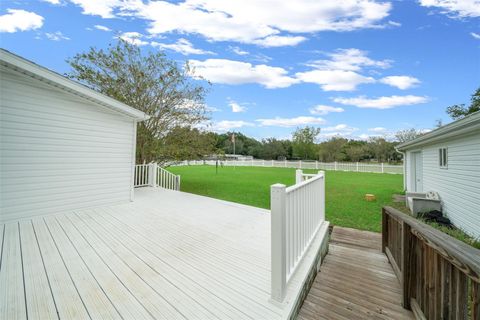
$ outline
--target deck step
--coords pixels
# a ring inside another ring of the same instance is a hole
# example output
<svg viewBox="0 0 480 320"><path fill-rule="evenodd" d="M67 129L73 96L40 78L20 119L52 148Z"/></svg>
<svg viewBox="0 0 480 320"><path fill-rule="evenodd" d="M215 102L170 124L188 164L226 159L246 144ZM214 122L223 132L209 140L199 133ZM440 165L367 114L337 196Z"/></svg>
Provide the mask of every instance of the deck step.
<svg viewBox="0 0 480 320"><path fill-rule="evenodd" d="M414 319L412 312L404 309L401 305L401 291L399 283L386 257L381 251L381 234L348 228L334 227L331 236L330 249L310 290L298 314L298 319L359 319Z"/></svg>

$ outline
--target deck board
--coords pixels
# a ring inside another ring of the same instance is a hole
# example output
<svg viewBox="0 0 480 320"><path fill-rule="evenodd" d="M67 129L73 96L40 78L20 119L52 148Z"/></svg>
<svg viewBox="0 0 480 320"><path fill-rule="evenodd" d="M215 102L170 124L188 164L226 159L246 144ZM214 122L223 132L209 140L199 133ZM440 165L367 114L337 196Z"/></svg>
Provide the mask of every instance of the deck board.
<svg viewBox="0 0 480 320"><path fill-rule="evenodd" d="M353 319L413 319L413 314L401 306L401 292L399 283L385 255L380 251L381 245L381 236L375 233L346 228L334 227L332 232L329 252L325 260L299 313L298 318L308 320L325 318L334 320Z"/></svg>
<svg viewBox="0 0 480 320"><path fill-rule="evenodd" d="M23 270L18 223L10 223L5 225L4 244L3 256L0 274L0 319L27 319L27 312L25 298L23 275Z"/></svg>
<svg viewBox="0 0 480 320"><path fill-rule="evenodd" d="M39 248L45 267L46 273L50 282L52 293L58 309L58 314L61 319L89 319L90 316L69 273L45 224L43 219L35 219L32 223Z"/></svg>
<svg viewBox="0 0 480 320"><path fill-rule="evenodd" d="M54 319L58 318L57 310L50 286L48 277L44 268L41 254L36 239L33 227L30 221L21 221L19 226L22 248L22 253L24 269L25 289L27 300L28 319Z"/></svg>
<svg viewBox="0 0 480 320"><path fill-rule="evenodd" d="M68 269L72 279L75 283L76 287L82 298L83 302L88 310L89 314L92 318L109 319L122 319L121 316L106 294L104 290L91 273L87 266L55 219L51 217L44 219L48 230L52 237L66 267Z"/></svg>
<svg viewBox="0 0 480 320"><path fill-rule="evenodd" d="M301 263L286 289L286 297L282 303L270 300L270 216L268 211L200 196L162 189L147 188L135 190L135 202L52 214L0 225L0 319L163 319L167 320L210 319L285 319L293 312L296 300L301 293L300 289L317 256L322 237L317 237L305 256L306 263ZM328 309L322 316L313 307L313 302L307 302L301 319L328 319L336 312ZM319 294L317 300L326 305L324 294L333 295L337 279L332 279L326 291ZM373 260L380 264L382 283L388 284L389 274L381 259ZM363 309L383 297L378 293L364 302ZM335 258L342 262L342 268L351 268L351 262L341 257ZM352 281L350 291L359 290L357 283ZM393 303L386 294L383 303ZM328 224L323 224L321 234L327 231ZM351 315L347 310L342 316ZM343 254L350 252L345 247Z"/></svg>

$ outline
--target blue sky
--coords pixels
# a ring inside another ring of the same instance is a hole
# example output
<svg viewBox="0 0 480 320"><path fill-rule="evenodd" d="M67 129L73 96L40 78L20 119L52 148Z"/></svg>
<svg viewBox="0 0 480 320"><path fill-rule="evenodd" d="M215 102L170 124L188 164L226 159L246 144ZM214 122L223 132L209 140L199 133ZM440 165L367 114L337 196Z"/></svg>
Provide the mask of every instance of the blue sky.
<svg viewBox="0 0 480 320"><path fill-rule="evenodd" d="M215 0L159 1L139 0L7 0L0 4L0 46L62 74L70 69L65 59L92 46L105 47L119 36L140 46L145 50L164 50L169 57L179 61L190 60L198 73L213 82L206 101L213 117L209 128L216 131L236 130L257 138L273 137L286 138L297 127L312 125L322 128L321 140L336 135L352 138L366 138L376 135L390 136L397 130L410 128L430 129L438 118L447 124L450 120L444 109L449 105L468 102L470 96L480 84L480 0L418 0L392 1L356 0L333 1L299 0L294 1L254 0L233 1Z"/></svg>

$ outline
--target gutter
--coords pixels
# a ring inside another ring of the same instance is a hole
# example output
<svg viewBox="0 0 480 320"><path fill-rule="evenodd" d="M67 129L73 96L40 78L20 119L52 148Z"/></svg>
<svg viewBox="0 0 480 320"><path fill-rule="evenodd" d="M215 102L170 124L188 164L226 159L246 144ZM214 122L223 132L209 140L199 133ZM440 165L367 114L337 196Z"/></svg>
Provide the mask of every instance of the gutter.
<svg viewBox="0 0 480 320"><path fill-rule="evenodd" d="M441 140L458 136L468 134L477 130L480 131L480 110L461 119L427 133L417 138L407 142L401 144L395 147L397 151L404 151L416 147L435 142Z"/></svg>

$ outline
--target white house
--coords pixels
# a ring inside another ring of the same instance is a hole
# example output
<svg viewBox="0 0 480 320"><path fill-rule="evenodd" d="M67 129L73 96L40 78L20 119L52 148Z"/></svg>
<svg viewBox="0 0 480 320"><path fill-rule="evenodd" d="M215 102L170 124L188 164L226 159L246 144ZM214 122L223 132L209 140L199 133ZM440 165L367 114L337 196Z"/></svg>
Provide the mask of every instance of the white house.
<svg viewBox="0 0 480 320"><path fill-rule="evenodd" d="M149 118L144 113L99 93L56 73L4 50L0 50L0 178L0 223L50 213L108 204L127 202L133 199L133 182L136 136L136 123Z"/></svg>
<svg viewBox="0 0 480 320"><path fill-rule="evenodd" d="M404 187L407 192L425 192L434 191L439 194L444 213L456 226L475 236L480 238L480 112L477 112L432 131L420 137L397 146L397 150L405 154L404 169Z"/></svg>

